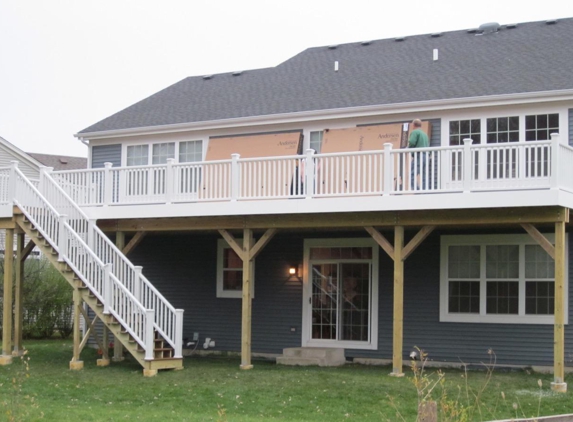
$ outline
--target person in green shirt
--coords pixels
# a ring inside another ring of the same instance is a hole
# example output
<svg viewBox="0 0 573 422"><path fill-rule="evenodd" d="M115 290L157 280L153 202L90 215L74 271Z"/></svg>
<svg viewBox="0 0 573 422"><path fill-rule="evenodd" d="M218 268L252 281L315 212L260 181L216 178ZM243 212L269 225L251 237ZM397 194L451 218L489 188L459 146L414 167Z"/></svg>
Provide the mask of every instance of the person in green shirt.
<svg viewBox="0 0 573 422"><path fill-rule="evenodd" d="M412 152L411 169L411 175L410 180L411 190L427 189L428 187L426 182L427 174L427 165L426 152ZM414 119L412 123L414 128L409 137L408 148L425 148L429 147L429 139L426 133L421 129L422 123L420 119ZM418 175L419 177L419 184L418 181Z"/></svg>

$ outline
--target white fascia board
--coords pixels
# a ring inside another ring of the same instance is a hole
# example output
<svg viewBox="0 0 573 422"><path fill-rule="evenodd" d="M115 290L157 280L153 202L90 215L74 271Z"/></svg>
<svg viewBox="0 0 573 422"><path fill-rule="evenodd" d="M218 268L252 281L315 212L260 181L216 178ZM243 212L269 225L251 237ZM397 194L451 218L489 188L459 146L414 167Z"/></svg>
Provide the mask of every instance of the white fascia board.
<svg viewBox="0 0 573 422"><path fill-rule="evenodd" d="M126 219L216 216L303 214L346 212L393 211L455 209L479 209L488 208L495 212L496 208L552 206L566 206L573 205L573 193L565 192L555 189L536 190L459 193L443 193L416 195L377 196L365 197L345 197L335 198L238 201L182 203L176 204L151 204L98 207L81 207L93 219Z"/></svg>
<svg viewBox="0 0 573 422"><path fill-rule="evenodd" d="M112 137L124 137L138 135L150 135L197 130L208 130L249 126L279 124L317 120L334 120L344 118L354 118L375 115L424 112L449 109L482 107L555 101L573 100L573 89L568 90L548 91L462 98L366 106L276 114L185 123L167 125L83 133L77 133L73 135L81 140L93 140Z"/></svg>

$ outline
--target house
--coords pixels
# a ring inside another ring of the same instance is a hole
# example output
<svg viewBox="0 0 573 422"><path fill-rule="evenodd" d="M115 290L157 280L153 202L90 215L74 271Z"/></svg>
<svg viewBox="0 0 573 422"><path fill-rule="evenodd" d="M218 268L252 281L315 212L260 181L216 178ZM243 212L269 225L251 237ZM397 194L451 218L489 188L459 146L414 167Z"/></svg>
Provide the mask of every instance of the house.
<svg viewBox="0 0 573 422"><path fill-rule="evenodd" d="M565 366L571 366L573 329L569 323L571 305L569 211L573 206L573 87L572 69L573 18L502 25L491 23L472 29L311 48L272 68L189 77L79 132L76 137L89 144L89 170L46 173L42 194L57 185L74 203L63 202L61 193L54 194L53 240L48 247L58 255L62 270L77 274L77 301L105 308L97 315L128 349L128 340L139 345L140 360L148 376L182 356L182 338L201 348L241 353L241 369L252 368L252 354L285 355L313 350L342 350L346 359L362 362L392 361L392 376L403 376L404 360L417 345L437 362L481 362L492 349L500 365L553 366L555 391L566 391ZM20 228L34 236L43 213L10 216L3 225L8 231ZM405 148L415 118L421 119L431 146L414 151ZM100 236L101 230L115 241L115 250ZM35 200L15 203L30 210ZM71 363L80 363L78 345ZM70 231L64 236L56 233L60 226ZM90 290L98 301L91 300L84 290ZM78 268L87 259L92 265Z"/></svg>

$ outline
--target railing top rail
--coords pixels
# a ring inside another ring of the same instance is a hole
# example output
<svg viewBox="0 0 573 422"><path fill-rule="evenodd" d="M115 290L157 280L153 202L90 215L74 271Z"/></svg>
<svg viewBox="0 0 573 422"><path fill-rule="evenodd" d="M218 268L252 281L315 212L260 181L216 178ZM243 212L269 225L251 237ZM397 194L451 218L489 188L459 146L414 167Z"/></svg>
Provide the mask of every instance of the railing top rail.
<svg viewBox="0 0 573 422"><path fill-rule="evenodd" d="M35 192L38 196L39 198L50 211L54 213L58 216L60 215L59 213L50 203L36 188L21 171L20 169L16 167L15 169L17 174L21 177L25 184L29 185Z"/></svg>
<svg viewBox="0 0 573 422"><path fill-rule="evenodd" d="M106 168L85 168L87 169L82 169L64 170L52 171L51 174L72 174L76 173L97 172L104 172Z"/></svg>

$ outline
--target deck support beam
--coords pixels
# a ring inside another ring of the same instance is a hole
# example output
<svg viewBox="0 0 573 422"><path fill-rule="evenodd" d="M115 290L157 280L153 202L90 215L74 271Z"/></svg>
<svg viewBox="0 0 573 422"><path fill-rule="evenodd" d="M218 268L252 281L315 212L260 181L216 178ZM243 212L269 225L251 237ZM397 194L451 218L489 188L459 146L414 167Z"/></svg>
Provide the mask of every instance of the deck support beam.
<svg viewBox="0 0 573 422"><path fill-rule="evenodd" d="M114 341L114 354L112 360L115 362L120 362L124 360L124 351L123 344L115 338ZM121 231L117 231L116 236L115 243L119 250L121 250L124 255L128 254L124 251L125 245L125 232Z"/></svg>
<svg viewBox="0 0 573 422"><path fill-rule="evenodd" d="M147 233L148 232L142 231L138 231L129 242L125 247L120 248L121 251L122 249L122 253L126 256L136 248L141 242ZM122 233L124 236L124 232L119 232L117 233ZM125 243L125 237L122 242Z"/></svg>
<svg viewBox="0 0 573 422"><path fill-rule="evenodd" d="M566 247L565 242L565 222L555 222L555 288L554 325L554 380L551 384L552 390L558 392L567 392L567 385L564 380L564 336L565 306L565 251Z"/></svg>
<svg viewBox="0 0 573 422"><path fill-rule="evenodd" d="M393 307L394 311L393 318L393 367L390 376L401 377L405 375L402 371L403 363L403 313L404 269L404 262L411 254L429 235L437 226L423 226L410 241L404 247L404 226L394 226L394 246L378 231L373 226L366 226L365 229L394 262L394 303Z"/></svg>
<svg viewBox="0 0 573 422"><path fill-rule="evenodd" d="M565 221L559 221L555 223L555 246L536 228L531 224L522 223L521 225L534 240L554 259L555 271L554 321L554 382L551 383L552 390L558 392L567 392L567 385L564 381L564 374L565 356L564 351L565 347L564 342L565 300L565 238Z"/></svg>
<svg viewBox="0 0 573 422"><path fill-rule="evenodd" d="M31 241L25 248L25 234L22 232L17 234L17 247L16 258L14 300L14 345L12 355L18 357L23 355L24 351L22 346L23 330L23 292L24 270L25 261L29 253L26 253L27 250L31 251L35 245ZM29 250L30 243L32 243L32 248Z"/></svg>
<svg viewBox="0 0 573 422"><path fill-rule="evenodd" d="M79 370L83 369L83 361L80 360L80 356L82 347L81 343L80 320L80 316L83 310L82 301L79 290L76 286L73 292L73 305L74 309L73 320L73 355L69 365L71 370Z"/></svg>
<svg viewBox="0 0 573 422"><path fill-rule="evenodd" d="M14 229L10 228L11 229L6 229L4 257L4 269L3 320L2 343L2 354L0 357L0 365L7 365L12 363L12 337L13 307L13 247Z"/></svg>
<svg viewBox="0 0 573 422"><path fill-rule="evenodd" d="M255 244L252 229L243 229L243 235L242 246L238 242L230 232L221 229L219 232L229 245L241 259L243 263L242 305L241 354L241 363L240 368L246 370L254 368L251 362L252 320L252 296L251 292L254 281L254 269L255 259L258 255L274 236L278 230L274 229L268 229Z"/></svg>

